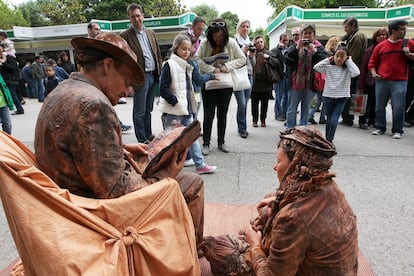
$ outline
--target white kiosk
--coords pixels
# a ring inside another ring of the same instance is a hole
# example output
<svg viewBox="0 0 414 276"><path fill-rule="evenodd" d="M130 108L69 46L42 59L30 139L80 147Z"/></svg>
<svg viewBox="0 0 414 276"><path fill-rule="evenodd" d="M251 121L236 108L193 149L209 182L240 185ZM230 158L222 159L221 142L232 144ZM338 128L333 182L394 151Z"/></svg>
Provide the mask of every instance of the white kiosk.
<svg viewBox="0 0 414 276"><path fill-rule="evenodd" d="M409 22L406 35L409 39L414 37L414 5L409 5L387 8L363 8L345 7L334 9L305 9L295 6L288 6L272 20L267 28L267 33L269 37L269 49L275 48L279 41L279 35L285 32L290 33L293 28L305 24L313 23L316 27L316 38L319 40L328 40L330 36L341 36L345 35L342 24L345 19L352 16L358 19L359 29L370 39L374 31L379 27L386 27L392 21L399 19L403 19Z"/></svg>

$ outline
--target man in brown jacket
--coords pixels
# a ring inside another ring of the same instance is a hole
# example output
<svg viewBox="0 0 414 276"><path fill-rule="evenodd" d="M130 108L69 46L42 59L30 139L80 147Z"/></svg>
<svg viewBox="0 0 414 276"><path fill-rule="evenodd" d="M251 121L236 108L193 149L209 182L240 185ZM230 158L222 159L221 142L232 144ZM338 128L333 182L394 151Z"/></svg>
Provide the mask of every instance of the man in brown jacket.
<svg viewBox="0 0 414 276"><path fill-rule="evenodd" d="M160 47L159 47L155 33L151 30L145 28L143 23L144 15L142 7L136 3L132 3L127 8L128 16L132 26L127 30L121 33L120 36L126 40L130 47L136 55L138 64L145 70L145 84L138 86L134 86L135 92L134 96L133 117L135 132L138 142L145 143L150 142L152 134L151 121L151 113L153 109L153 105L155 94L156 85L159 81L159 77L161 70L162 63Z"/></svg>

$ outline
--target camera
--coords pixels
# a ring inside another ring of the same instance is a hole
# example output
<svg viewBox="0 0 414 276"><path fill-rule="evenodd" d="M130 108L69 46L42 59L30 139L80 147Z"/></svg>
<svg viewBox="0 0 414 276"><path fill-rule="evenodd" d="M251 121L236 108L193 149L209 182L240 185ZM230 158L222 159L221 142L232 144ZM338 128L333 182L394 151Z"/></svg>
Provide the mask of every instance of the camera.
<svg viewBox="0 0 414 276"><path fill-rule="evenodd" d="M248 50L251 52L255 52L256 50L256 46L255 48L254 44L249 44L248 46Z"/></svg>
<svg viewBox="0 0 414 276"><path fill-rule="evenodd" d="M302 42L303 40L303 45L306 46L308 46L310 42L309 39L303 39Z"/></svg>

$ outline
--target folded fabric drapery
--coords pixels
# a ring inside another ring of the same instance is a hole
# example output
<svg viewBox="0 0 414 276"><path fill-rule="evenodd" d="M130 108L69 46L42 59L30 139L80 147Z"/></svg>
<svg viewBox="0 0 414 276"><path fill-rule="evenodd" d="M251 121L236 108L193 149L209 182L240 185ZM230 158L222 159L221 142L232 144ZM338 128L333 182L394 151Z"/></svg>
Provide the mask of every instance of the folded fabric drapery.
<svg viewBox="0 0 414 276"><path fill-rule="evenodd" d="M1 179L0 194L10 230L23 263L26 275L200 275L200 271L195 243L194 229L191 217L177 182L173 179L168 178L136 191L118 198L101 200L77 196L64 189L59 188L50 178L37 168L34 155L25 145L2 131L0 137L0 175Z"/></svg>

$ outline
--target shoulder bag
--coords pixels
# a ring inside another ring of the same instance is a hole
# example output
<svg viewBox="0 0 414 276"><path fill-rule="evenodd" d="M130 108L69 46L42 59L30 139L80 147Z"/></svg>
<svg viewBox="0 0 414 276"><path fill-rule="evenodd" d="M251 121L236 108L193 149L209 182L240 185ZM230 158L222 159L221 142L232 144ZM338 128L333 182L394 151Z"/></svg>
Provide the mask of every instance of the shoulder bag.
<svg viewBox="0 0 414 276"><path fill-rule="evenodd" d="M240 91L248 89L252 88L251 87L251 86L248 75L247 65L242 66L242 67L232 70L231 73L233 84L233 90L236 91Z"/></svg>

